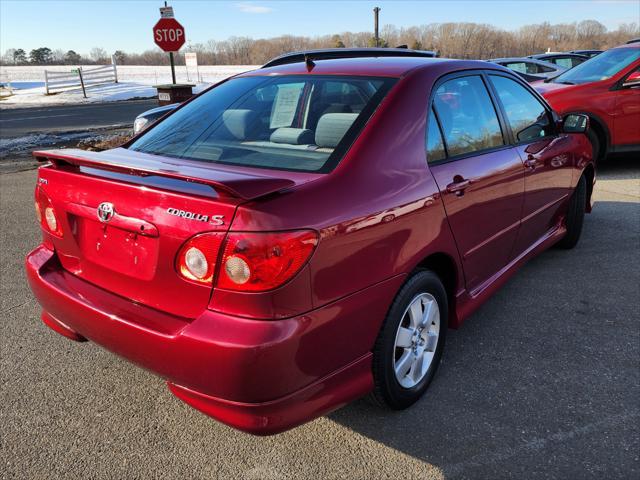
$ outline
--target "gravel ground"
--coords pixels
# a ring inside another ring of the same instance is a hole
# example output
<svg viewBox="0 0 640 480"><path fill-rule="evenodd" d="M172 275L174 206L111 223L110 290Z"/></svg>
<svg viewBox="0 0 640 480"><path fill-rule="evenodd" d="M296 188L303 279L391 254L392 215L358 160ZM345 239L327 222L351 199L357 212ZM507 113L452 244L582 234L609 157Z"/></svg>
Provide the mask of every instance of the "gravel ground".
<svg viewBox="0 0 640 480"><path fill-rule="evenodd" d="M408 411L388 413L360 401L299 428L274 437L260 438L234 431L187 407L170 394L161 380L90 343L76 344L54 333L40 323L39 310L27 286L22 265L24 254L39 242L32 206L33 171L0 175L1 330L0 335L0 414L1 448L0 471L3 478L232 478L236 479L507 478L637 478L640 474L640 327L640 163L636 157L605 164L598 176L595 211L586 218L582 241L573 251L550 250L532 261L457 331L449 333L442 366L427 396Z"/></svg>

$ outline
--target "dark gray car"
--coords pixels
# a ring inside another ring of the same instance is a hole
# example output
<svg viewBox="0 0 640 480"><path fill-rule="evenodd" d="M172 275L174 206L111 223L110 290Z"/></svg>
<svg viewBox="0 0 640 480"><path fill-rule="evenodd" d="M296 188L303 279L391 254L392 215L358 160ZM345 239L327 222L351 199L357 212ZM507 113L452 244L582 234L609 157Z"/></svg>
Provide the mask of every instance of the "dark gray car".
<svg viewBox="0 0 640 480"><path fill-rule="evenodd" d="M508 57L506 58L499 58L487 60L487 61L499 64L508 68L523 76L533 77L534 80L547 79L554 78L565 71L567 69L557 65L544 61L535 59L528 57ZM527 79L527 81L531 81L531 79Z"/></svg>
<svg viewBox="0 0 640 480"><path fill-rule="evenodd" d="M546 53L542 54L538 54L529 56L531 58L544 61L568 69L572 68L582 63L590 58L589 56L583 54L571 53Z"/></svg>

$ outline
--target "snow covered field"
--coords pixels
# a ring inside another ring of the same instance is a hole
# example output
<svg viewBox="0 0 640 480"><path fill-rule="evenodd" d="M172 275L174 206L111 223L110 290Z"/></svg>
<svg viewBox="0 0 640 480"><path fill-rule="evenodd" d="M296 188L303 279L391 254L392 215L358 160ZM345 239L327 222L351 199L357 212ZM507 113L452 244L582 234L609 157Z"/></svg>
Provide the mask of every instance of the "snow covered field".
<svg viewBox="0 0 640 480"><path fill-rule="evenodd" d="M0 109L68 104L109 102L137 98L145 98L157 96L153 85L171 83L171 72L169 66L118 66L118 84L109 84L87 87L87 99L83 99L81 88L72 88L66 91L52 95L46 95L44 87L44 70L66 72L71 70L73 66L2 66L0 70L0 81L4 86L0 103ZM195 69L186 70L186 66L176 66L176 79L178 83L193 83L197 85L194 89L195 93L209 85L235 74L254 69L260 66L230 65L232 66L200 66L197 79ZM11 96L7 87L8 82L11 88Z"/></svg>

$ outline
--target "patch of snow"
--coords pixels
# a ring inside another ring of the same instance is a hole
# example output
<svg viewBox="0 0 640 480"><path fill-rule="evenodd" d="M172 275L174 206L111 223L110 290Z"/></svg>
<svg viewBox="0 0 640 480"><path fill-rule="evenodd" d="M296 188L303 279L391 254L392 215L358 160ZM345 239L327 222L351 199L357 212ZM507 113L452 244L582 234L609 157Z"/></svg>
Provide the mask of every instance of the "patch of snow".
<svg viewBox="0 0 640 480"><path fill-rule="evenodd" d="M132 83L119 83L117 84L108 84L92 86L86 89L88 99L83 97L81 88L72 88L65 91L51 95L45 95L45 87L39 87L27 89L19 89L15 90L13 95L0 103L0 108L16 108L30 106L45 106L84 103L99 103L108 102L138 98L152 98L156 93L155 89L147 85Z"/></svg>
<svg viewBox="0 0 640 480"><path fill-rule="evenodd" d="M158 94L153 85L171 83L171 72L168 66L117 66L119 83L96 85L87 87L87 99L83 98L81 87L73 88L51 95L46 95L44 85L44 70L64 72L73 68L69 66L2 66L2 84L10 83L13 93L10 97L3 96L0 102L0 109L86 103L99 103L141 98L152 98ZM197 93L210 85L233 75L258 68L258 66L233 66L200 66L198 72L200 81L196 82L196 73L194 69L188 72L184 66L176 67L176 82L196 84L193 92Z"/></svg>
<svg viewBox="0 0 640 480"><path fill-rule="evenodd" d="M61 134L33 134L21 137L8 139L0 139L0 160L12 154L20 153L31 150L35 148L50 146L63 142L90 137L90 132L82 132L84 133Z"/></svg>
<svg viewBox="0 0 640 480"><path fill-rule="evenodd" d="M95 142L108 140L114 137L127 133L131 133L131 129L114 129L109 127L105 127L98 130L92 130L54 133L35 133L20 137L5 139L0 139L0 160L4 160L10 157L15 157L21 155L30 155L32 150L62 145L68 145L70 143L83 140L87 142Z"/></svg>

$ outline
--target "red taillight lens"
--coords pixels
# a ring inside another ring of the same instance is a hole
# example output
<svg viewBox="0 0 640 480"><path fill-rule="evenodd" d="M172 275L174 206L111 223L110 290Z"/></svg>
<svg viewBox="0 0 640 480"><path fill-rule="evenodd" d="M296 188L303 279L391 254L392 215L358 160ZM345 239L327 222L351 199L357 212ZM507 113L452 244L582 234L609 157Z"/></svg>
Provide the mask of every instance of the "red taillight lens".
<svg viewBox="0 0 640 480"><path fill-rule="evenodd" d="M270 290L280 286L289 280L303 267L310 257L317 243L318 239L316 232L306 230L292 232L270 233L250 233L232 232L228 234L226 242L220 270L217 281L217 287L230 290L255 292Z"/></svg>
<svg viewBox="0 0 640 480"><path fill-rule="evenodd" d="M55 210L50 200L40 188L37 187L35 197L35 207L37 220L44 228L52 234L59 237L63 237L63 231Z"/></svg>
<svg viewBox="0 0 640 480"><path fill-rule="evenodd" d="M182 246L176 258L176 269L183 278L199 283L206 284L211 284L215 270L216 262L221 243L224 237L224 233L204 233L191 238Z"/></svg>

